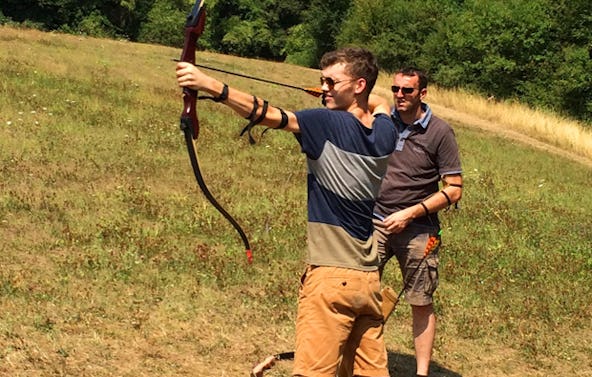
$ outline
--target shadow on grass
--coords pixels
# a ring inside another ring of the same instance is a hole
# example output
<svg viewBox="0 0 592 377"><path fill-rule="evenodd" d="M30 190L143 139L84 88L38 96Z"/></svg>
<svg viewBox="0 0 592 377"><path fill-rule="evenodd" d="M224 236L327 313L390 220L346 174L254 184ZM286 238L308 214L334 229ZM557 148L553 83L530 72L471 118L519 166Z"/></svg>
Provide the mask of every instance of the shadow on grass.
<svg viewBox="0 0 592 377"><path fill-rule="evenodd" d="M388 351L388 364L390 376L397 377L415 377L416 367L415 355L404 354ZM448 369L441 365L433 361L430 363L430 370L429 377L462 377L462 375L458 373Z"/></svg>

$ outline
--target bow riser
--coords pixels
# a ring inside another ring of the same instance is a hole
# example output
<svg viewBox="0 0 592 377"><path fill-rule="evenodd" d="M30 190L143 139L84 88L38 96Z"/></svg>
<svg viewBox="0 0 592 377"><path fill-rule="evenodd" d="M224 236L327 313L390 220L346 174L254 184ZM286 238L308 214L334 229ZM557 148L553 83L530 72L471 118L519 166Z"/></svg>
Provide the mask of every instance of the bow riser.
<svg viewBox="0 0 592 377"><path fill-rule="evenodd" d="M199 133L199 121L197 117L196 109L197 91L187 88L183 88L183 98L184 106L182 114L180 119L181 129L184 130L187 128L191 130L193 140L197 140Z"/></svg>
<svg viewBox="0 0 592 377"><path fill-rule="evenodd" d="M195 64L195 52L197 40L201 35L205 26L206 14L203 5L203 0L195 3L194 7L187 17L185 27L184 46L181 54L180 61ZM184 107L181 116L181 127L189 127L192 131L192 136L193 140L197 140L199 133L199 123L196 111L197 91L187 88L183 88L183 97Z"/></svg>

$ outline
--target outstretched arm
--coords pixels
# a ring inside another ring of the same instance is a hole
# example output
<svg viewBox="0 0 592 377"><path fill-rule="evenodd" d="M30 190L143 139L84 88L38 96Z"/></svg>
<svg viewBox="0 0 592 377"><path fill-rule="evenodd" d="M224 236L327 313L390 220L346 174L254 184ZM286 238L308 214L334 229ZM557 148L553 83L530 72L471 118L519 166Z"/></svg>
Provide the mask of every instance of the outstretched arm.
<svg viewBox="0 0 592 377"><path fill-rule="evenodd" d="M204 73L192 64L184 62L178 62L176 69L177 81L180 87L187 87L194 90L207 92L214 97L218 97L223 93L225 84L218 80ZM228 94L226 98L220 101L232 109L239 115L243 117L251 116L256 119L263 112L263 99L255 98L258 104L256 114L252 114L254 107L254 96L240 91L233 88L228 88ZM264 117L259 124L272 128L278 128L282 123L282 112L278 107L269 106ZM283 111L287 118L287 122L282 129L291 132L299 132L299 127L297 119L294 113L290 111Z"/></svg>

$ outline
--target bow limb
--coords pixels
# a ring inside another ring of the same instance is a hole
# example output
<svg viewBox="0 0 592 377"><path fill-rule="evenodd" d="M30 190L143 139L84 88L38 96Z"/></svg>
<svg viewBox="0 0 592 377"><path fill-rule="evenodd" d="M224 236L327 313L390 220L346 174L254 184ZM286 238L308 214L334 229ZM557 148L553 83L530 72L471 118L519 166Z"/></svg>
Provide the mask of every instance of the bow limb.
<svg viewBox="0 0 592 377"><path fill-rule="evenodd" d="M190 160L197 183L203 193L209 202L229 221L239 234L244 244L248 262L252 263L252 253L249 242L244 231L234 218L220 205L211 193L206 184L201 173L194 144L199 134L199 121L197 115L196 105L197 99L197 91L189 88L183 88L183 101L184 105L180 120L180 127L184 134ZM205 24L205 13L204 0L197 0L186 20L184 45L180 60L184 62L195 63L195 55L196 43L203 31Z"/></svg>

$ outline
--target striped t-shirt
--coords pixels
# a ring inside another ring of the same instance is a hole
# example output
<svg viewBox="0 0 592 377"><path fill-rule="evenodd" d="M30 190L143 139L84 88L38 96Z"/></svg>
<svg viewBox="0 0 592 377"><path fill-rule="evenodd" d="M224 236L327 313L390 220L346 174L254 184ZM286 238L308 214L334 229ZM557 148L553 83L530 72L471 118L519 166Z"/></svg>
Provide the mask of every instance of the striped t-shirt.
<svg viewBox="0 0 592 377"><path fill-rule="evenodd" d="M302 151L307 156L308 174L308 234L307 263L316 266L333 266L368 271L377 269L377 252L373 240L372 209L380 187L381 180L386 170L388 158L395 147L396 133L392 120L386 115L379 115L375 117L372 130L366 127L350 112L324 109L301 110L296 113L300 129L298 136Z"/></svg>

